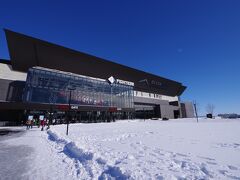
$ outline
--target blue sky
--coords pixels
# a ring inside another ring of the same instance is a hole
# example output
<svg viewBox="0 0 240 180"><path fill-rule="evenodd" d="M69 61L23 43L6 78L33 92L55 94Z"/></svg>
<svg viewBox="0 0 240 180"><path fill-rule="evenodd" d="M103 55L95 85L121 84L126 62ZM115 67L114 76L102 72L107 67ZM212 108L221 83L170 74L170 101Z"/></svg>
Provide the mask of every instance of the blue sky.
<svg viewBox="0 0 240 180"><path fill-rule="evenodd" d="M33 1L29 0L15 1L0 1L0 29L6 28L84 52L152 73L181 82L188 87L180 99L184 100L197 100L201 114L205 114L205 108L208 103L215 104L215 113L229 113L233 112L240 113L240 9L240 1L236 0L153 0L146 1L140 0L118 0L114 1L110 0L94 0L79 1L75 0L61 1ZM0 58L9 59L8 51L4 34L2 30L0 32Z"/></svg>

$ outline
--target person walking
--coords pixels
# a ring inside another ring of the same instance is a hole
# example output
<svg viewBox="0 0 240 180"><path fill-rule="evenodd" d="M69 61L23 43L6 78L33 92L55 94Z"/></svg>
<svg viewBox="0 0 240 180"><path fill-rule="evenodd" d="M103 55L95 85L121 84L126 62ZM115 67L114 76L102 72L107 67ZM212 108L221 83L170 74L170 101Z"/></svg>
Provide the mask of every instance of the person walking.
<svg viewBox="0 0 240 180"><path fill-rule="evenodd" d="M47 118L46 123L47 129L46 130L50 129L50 122Z"/></svg>
<svg viewBox="0 0 240 180"><path fill-rule="evenodd" d="M31 124L31 120L27 120L26 122L26 126L27 130L30 129Z"/></svg>
<svg viewBox="0 0 240 180"><path fill-rule="evenodd" d="M40 125L40 120L41 119L37 118L36 123L36 124L39 129Z"/></svg>
<svg viewBox="0 0 240 180"><path fill-rule="evenodd" d="M32 129L34 121L34 119L32 120L30 120L30 125L31 129Z"/></svg>
<svg viewBox="0 0 240 180"><path fill-rule="evenodd" d="M45 123L44 118L43 121L42 119L40 123L42 128L41 129L42 132L44 129Z"/></svg>

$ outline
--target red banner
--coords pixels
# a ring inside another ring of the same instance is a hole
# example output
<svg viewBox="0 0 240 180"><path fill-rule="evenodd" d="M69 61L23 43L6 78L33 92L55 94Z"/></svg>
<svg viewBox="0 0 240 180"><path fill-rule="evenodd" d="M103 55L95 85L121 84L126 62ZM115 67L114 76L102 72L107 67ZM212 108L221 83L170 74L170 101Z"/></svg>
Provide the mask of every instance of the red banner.
<svg viewBox="0 0 240 180"><path fill-rule="evenodd" d="M110 107L109 110L109 112L117 112L117 108L115 107Z"/></svg>
<svg viewBox="0 0 240 180"><path fill-rule="evenodd" d="M65 111L69 110L69 105L57 105L57 109Z"/></svg>

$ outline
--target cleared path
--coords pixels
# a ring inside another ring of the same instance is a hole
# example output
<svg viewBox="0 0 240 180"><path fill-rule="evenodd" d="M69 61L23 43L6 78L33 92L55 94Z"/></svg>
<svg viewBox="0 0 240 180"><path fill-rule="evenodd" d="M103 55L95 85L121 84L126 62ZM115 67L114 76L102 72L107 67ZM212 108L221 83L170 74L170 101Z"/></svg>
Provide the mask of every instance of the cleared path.
<svg viewBox="0 0 240 180"><path fill-rule="evenodd" d="M0 136L0 179L9 180L27 180L25 179L45 180L52 179L50 180L73 179L77 179L75 172L70 168L74 165L68 163L72 163L66 155L56 148L55 144L48 140L48 135L45 130L41 132L39 128L33 127L35 128L25 131L25 128L20 129L20 133L8 133L4 136ZM19 128L15 129L15 131L19 131Z"/></svg>

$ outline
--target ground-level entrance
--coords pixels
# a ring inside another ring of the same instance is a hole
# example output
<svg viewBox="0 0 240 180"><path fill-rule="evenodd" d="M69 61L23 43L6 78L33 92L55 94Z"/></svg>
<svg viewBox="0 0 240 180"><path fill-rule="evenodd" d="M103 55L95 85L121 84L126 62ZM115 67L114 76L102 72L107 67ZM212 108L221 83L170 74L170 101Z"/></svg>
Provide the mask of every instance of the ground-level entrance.
<svg viewBox="0 0 240 180"><path fill-rule="evenodd" d="M23 125L29 119L40 119L47 118L50 122L50 123L54 122L55 124L59 124L66 123L68 119L70 123L88 123L107 122L111 122L120 119L130 119L134 118L134 109L132 108L103 107L91 106L85 106L71 105L71 106L64 104L44 104L30 103L4 102L6 103L0 102L0 106L1 118L0 117L1 126L8 125Z"/></svg>
<svg viewBox="0 0 240 180"><path fill-rule="evenodd" d="M72 123L90 123L109 122L114 122L115 120L122 119L132 119L133 117L133 113L131 112L119 112L99 111L67 111L55 110L51 112L47 111L27 111L26 114L27 117L31 117L33 119L40 119L44 118L49 119L51 123L56 124L60 124L67 123L67 118L69 118L69 122Z"/></svg>
<svg viewBox="0 0 240 180"><path fill-rule="evenodd" d="M145 104L135 104L135 118L144 119L157 118L161 118L160 106L159 105Z"/></svg>
<svg viewBox="0 0 240 180"><path fill-rule="evenodd" d="M148 119L153 118L151 119L166 118L164 119L174 118L176 119L181 117L180 110L181 109L177 106L173 106L168 104L154 104L140 103L136 103L134 104L135 110L135 118L142 119Z"/></svg>

